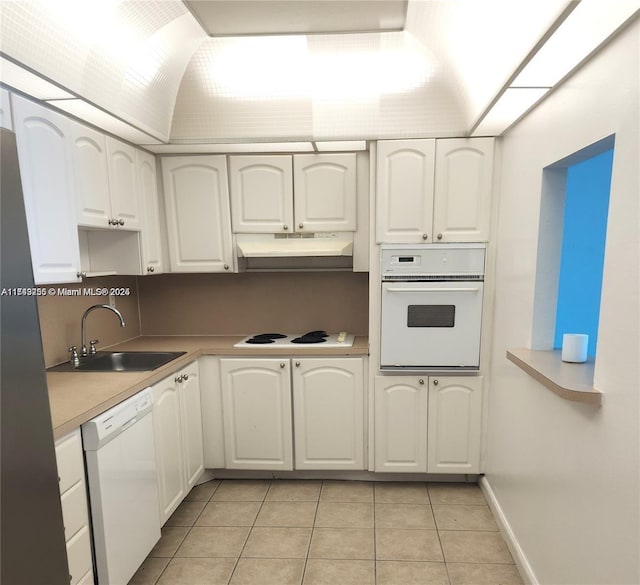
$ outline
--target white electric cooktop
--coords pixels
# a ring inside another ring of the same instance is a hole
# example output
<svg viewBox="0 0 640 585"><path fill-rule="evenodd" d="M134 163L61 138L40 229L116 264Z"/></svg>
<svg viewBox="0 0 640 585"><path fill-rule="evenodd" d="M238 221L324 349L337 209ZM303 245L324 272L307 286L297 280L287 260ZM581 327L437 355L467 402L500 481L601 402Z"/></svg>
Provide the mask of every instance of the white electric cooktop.
<svg viewBox="0 0 640 585"><path fill-rule="evenodd" d="M324 348L332 348L349 347L353 346L355 335L344 332L329 334L323 331L314 331L306 333L298 334L262 333L246 337L233 346L239 348L267 349L280 349L284 347L297 348L305 347Z"/></svg>

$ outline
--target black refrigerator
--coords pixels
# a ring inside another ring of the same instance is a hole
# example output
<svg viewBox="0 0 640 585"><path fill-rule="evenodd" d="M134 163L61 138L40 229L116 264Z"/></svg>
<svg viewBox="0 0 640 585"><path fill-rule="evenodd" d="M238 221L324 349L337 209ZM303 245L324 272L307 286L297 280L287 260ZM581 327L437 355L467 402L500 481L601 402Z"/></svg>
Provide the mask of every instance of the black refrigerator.
<svg viewBox="0 0 640 585"><path fill-rule="evenodd" d="M15 135L8 130L0 129L0 274L0 354L0 582L4 585L68 585L69 577L49 402L36 299L16 289L33 289L34 283L26 220L19 169Z"/></svg>

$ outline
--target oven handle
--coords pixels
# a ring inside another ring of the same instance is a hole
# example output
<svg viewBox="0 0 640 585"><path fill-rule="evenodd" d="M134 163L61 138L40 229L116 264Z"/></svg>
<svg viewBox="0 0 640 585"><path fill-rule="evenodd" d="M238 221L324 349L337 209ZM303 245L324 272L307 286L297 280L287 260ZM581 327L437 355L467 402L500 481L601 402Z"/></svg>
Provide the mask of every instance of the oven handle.
<svg viewBox="0 0 640 585"><path fill-rule="evenodd" d="M385 291L390 292L452 292L477 292L481 289L479 287L469 288L396 288L390 287L385 289Z"/></svg>

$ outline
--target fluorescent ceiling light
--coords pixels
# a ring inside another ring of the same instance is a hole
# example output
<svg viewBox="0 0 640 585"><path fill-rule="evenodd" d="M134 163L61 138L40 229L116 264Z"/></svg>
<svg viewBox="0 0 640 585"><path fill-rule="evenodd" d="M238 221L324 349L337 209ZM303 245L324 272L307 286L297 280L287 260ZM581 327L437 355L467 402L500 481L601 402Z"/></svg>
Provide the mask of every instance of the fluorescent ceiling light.
<svg viewBox="0 0 640 585"><path fill-rule="evenodd" d="M638 11L640 7L638 0L617 0L608 2L600 0L582 0L578 5L530 61L512 83L510 87L549 87L554 85L577 66L624 23Z"/></svg>
<svg viewBox="0 0 640 585"><path fill-rule="evenodd" d="M156 138L86 102L80 99L69 99L65 100L46 100L50 105L54 106L104 130L131 142L137 144L150 144L148 143L160 144L162 141Z"/></svg>
<svg viewBox="0 0 640 585"><path fill-rule="evenodd" d="M253 153L276 152L314 152L312 142L281 142L279 143L236 143L184 144L165 144L144 146L154 153L182 153L186 154L191 153L244 153L249 152Z"/></svg>
<svg viewBox="0 0 640 585"><path fill-rule="evenodd" d="M76 97L71 94L37 75L10 61L3 57L0 57L0 81L5 84L17 90L41 100L71 98Z"/></svg>
<svg viewBox="0 0 640 585"><path fill-rule="evenodd" d="M313 143L319 152L335 151L361 151L366 150L366 141L325 141L319 142L317 141Z"/></svg>
<svg viewBox="0 0 640 585"><path fill-rule="evenodd" d="M549 88L508 88L499 99L472 134L472 136L495 136L499 135L549 91Z"/></svg>

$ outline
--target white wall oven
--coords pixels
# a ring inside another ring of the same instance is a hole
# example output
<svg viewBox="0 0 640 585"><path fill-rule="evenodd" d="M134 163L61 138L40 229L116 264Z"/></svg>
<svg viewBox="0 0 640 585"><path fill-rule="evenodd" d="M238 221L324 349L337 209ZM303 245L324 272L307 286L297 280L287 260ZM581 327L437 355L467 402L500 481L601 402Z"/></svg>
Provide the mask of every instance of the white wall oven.
<svg viewBox="0 0 640 585"><path fill-rule="evenodd" d="M381 370L427 370L452 372L477 371L479 367L485 257L485 244L428 244L417 247L409 245L383 245L381 250L382 303L381 324Z"/></svg>

